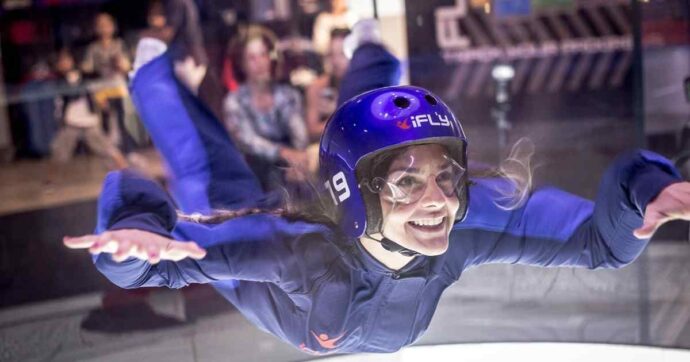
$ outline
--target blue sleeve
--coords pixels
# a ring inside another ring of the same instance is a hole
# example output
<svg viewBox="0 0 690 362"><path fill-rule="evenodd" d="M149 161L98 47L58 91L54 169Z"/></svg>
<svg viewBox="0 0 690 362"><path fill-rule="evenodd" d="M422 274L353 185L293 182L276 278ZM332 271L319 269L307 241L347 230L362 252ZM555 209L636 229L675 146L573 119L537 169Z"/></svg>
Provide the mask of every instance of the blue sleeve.
<svg viewBox="0 0 690 362"><path fill-rule="evenodd" d="M605 173L595 203L553 188L546 188L535 191L523 206L514 210L502 210L496 203L510 183L501 179L483 179L471 188L469 214L464 222L456 224L452 233L448 267L452 277L457 278L465 268L487 263L512 263L542 266L565 266L593 268L618 268L633 262L641 253L649 241L637 239L633 234L633 230L641 226L646 205L665 187L680 180L680 176L669 161L659 155L646 151L634 151L619 157Z"/></svg>
<svg viewBox="0 0 690 362"><path fill-rule="evenodd" d="M207 250L207 255L203 260L184 259L178 262L164 261L154 265L135 258L130 258L121 263L114 262L109 254L103 253L94 256L95 265L107 278L120 287L131 288L154 286L182 287L192 283L207 283L221 280L236 279L275 283L286 290L294 291L308 286L304 278L318 274L318 265L325 265L318 254L325 250L318 245L324 244L321 235L328 230L322 225L288 221L279 217L263 214L235 218L219 224L203 224L176 221L176 212L165 192L152 181L130 171L112 172L107 176L99 202L99 218L97 232L122 229L140 229L181 240L193 240ZM320 257L337 257L333 254ZM308 263L312 260L321 262Z"/></svg>

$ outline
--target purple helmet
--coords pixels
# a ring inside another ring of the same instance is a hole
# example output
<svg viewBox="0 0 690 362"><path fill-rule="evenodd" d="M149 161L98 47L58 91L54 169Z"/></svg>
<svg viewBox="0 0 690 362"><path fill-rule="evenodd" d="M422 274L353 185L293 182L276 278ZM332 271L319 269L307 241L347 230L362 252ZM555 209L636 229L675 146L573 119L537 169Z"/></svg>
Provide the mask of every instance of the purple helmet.
<svg viewBox="0 0 690 362"><path fill-rule="evenodd" d="M363 181L372 179L377 159L393 150L407 146L422 144L442 144L451 158L466 169L466 137L460 124L446 104L430 92L422 88L410 86L393 86L370 91L354 97L343 104L329 119L320 142L320 170L322 182L337 208L339 224L343 232L352 237L358 237L379 231L381 227L381 213L378 195L364 185ZM461 204L455 219L460 221L466 216L468 202L467 177L466 171L456 190Z"/></svg>

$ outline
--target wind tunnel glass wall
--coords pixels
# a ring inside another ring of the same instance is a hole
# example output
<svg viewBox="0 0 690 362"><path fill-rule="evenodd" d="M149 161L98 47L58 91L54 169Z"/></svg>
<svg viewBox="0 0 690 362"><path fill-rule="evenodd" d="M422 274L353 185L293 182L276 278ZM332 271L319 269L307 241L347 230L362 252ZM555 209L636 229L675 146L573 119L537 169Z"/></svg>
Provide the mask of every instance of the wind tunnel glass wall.
<svg viewBox="0 0 690 362"><path fill-rule="evenodd" d="M588 199L595 198L603 173L619 153L642 146L671 159L687 179L690 175L690 11L689 0L258 0L163 0L164 4L181 4L197 11L199 24L186 23L188 51L205 53L209 69L197 95L219 121L215 130L225 132L225 98L241 86L231 59L230 40L249 24L264 26L276 35L280 84L291 84L302 98L307 113L308 87L319 78L326 85L318 91L318 122L325 122L336 109L339 82L326 74L347 62L343 53L330 51L316 39L317 16L343 3L350 7L343 24L351 27L355 20L378 16L384 45L403 63L402 82L427 88L452 108L468 136L469 173L503 162L520 139L522 156L535 148L531 163L534 187L553 186ZM89 252L66 249L61 237L92 233L97 222L97 201L110 166L91 149L86 139L74 139L71 159L58 167L52 162L53 142L63 127L60 104L74 89L62 88L59 55L67 49L80 70L90 44L97 38L93 19L104 10L116 20L118 37L133 64L138 39L150 36L168 39L170 29L159 28L161 11L156 0L0 0L0 240L0 360L167 360L172 356L181 361L305 361L313 356L261 330L210 285L192 285L178 290L165 288L121 289L96 270ZM569 354L571 347L584 353L583 342L618 354L620 346L641 347L639 356L650 356L662 346L690 352L690 252L688 223L675 222L664 226L638 260L623 269L593 271L571 268L540 268L506 264L483 266L469 270L443 294L428 329L417 343L397 354L365 356L373 360L413 360L480 355L486 350L514 356L544 350L546 356ZM100 112L102 132L119 148L131 140L135 155L125 159L168 187L167 168L129 97L108 105ZM335 347L341 340L341 333L305 331L304 340ZM99 89L99 75L85 76L84 88ZM318 159L318 135L310 135L311 149ZM236 281L223 281L219 286L231 294ZM172 118L179 115L162 108L159 113ZM364 361L364 356L329 356ZM179 16L174 22L192 21L194 17ZM438 344L448 344L435 352L429 349ZM273 301L261 298L248 305ZM541 347L522 342L546 342Z"/></svg>
<svg viewBox="0 0 690 362"><path fill-rule="evenodd" d="M690 74L688 50L688 1L642 1L637 4L627 1L530 0L447 0L443 1L406 1L410 83L431 89L454 109L469 138L469 159L495 165L509 154L514 143L525 136L535 144L534 181L536 186L553 185L580 196L594 198L604 170L620 152L645 145L675 161L688 156L688 117L690 113L682 82ZM690 292L684 282L689 273L688 223L678 222L663 226L640 259L622 270L540 269L518 266L484 266L467 273L442 302L424 342L553 341L641 344L687 348L690 344ZM636 48L636 30L643 48Z"/></svg>

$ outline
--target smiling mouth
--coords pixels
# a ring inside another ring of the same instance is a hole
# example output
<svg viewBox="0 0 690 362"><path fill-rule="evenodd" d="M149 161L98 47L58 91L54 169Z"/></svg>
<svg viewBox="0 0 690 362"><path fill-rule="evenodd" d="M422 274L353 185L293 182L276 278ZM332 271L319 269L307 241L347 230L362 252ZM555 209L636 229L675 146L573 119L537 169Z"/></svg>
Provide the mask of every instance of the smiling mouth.
<svg viewBox="0 0 690 362"><path fill-rule="evenodd" d="M446 217L445 216L441 217L416 220L406 222L409 226L416 230L427 232L434 232L441 231L445 229L445 223Z"/></svg>

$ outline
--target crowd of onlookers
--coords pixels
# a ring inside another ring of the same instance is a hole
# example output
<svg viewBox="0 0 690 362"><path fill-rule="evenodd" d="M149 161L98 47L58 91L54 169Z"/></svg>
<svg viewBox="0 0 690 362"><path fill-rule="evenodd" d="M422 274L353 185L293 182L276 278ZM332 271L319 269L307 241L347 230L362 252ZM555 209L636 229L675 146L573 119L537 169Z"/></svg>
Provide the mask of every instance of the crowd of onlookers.
<svg viewBox="0 0 690 362"><path fill-rule="evenodd" d="M54 113L58 126L50 141L49 157L58 165L72 159L78 144L84 144L88 152L104 157L109 168L116 169L131 166L146 169L146 160L138 151L150 144L129 98L128 81L132 69L136 67L134 55L138 39L155 38L171 46L175 63L175 73L182 83L197 94L204 78L213 77L221 86L219 107L209 106L222 122L231 138L243 153L265 187L272 188L285 183L303 181L309 168L315 169L318 141L326 120L336 107L339 83L347 69L349 60L344 51L344 41L357 19L348 8L346 0L331 0L329 10L321 13L315 18L311 39L294 35L280 39L268 27L249 23L238 26L235 35L228 39L220 72L212 73L215 68L209 67L195 1L189 0L176 0L164 2L153 0L148 5L147 28L138 32L137 38L128 44L120 37L116 19L108 13L100 13L92 20L95 37L85 49L57 48L50 64L52 69L39 69L51 73L51 81L55 86ZM201 100L214 99L201 92Z"/></svg>

